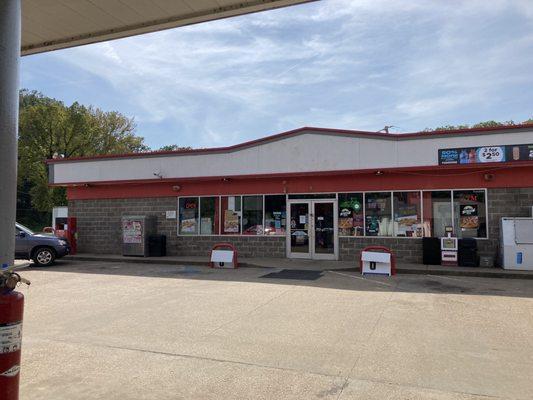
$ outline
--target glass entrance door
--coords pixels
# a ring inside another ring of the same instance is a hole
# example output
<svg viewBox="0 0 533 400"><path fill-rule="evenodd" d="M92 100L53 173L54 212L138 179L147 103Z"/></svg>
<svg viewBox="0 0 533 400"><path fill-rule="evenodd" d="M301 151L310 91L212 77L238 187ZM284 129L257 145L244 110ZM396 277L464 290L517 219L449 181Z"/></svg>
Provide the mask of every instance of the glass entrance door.
<svg viewBox="0 0 533 400"><path fill-rule="evenodd" d="M313 219L314 241L314 258L319 259L335 259L335 235L336 231L335 224L334 203L330 201L326 202L313 202Z"/></svg>
<svg viewBox="0 0 533 400"><path fill-rule="evenodd" d="M338 252L336 200L289 200L287 208L290 226L287 232L287 256L293 258L324 259L333 260L338 258Z"/></svg>
<svg viewBox="0 0 533 400"><path fill-rule="evenodd" d="M309 237L310 229L310 202L290 202L288 206L290 207L289 213L290 223L290 229L288 229L289 237L288 250L292 258L311 258L311 249Z"/></svg>

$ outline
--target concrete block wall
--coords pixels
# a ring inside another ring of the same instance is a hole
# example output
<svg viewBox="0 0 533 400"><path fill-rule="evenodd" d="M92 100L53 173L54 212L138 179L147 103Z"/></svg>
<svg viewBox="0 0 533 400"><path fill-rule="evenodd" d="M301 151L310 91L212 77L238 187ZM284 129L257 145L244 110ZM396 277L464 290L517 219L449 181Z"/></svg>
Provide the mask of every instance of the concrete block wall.
<svg viewBox="0 0 533 400"><path fill-rule="evenodd" d="M158 198L112 199L88 200L69 200L69 215L77 217L78 231L78 251L88 253L121 254L121 216L126 215L157 215L158 233L167 235L167 255L207 255L214 244L218 242L229 242L235 245L242 257L284 257L286 253L285 237L247 236L177 236L176 219L166 219L165 211L177 211L177 199L173 197ZM499 241L499 219L505 216L530 216L533 203L533 188L488 189L489 231L489 240L478 240L478 249L481 254L497 256ZM411 238L363 238L339 237L339 258L346 261L357 260L361 249L371 245L382 245L390 247L395 253L400 261L418 263L422 261L422 240Z"/></svg>
<svg viewBox="0 0 533 400"><path fill-rule="evenodd" d="M264 237L266 236L231 236L219 235L217 236L179 236L177 242L177 254L182 255L190 255L194 256L201 255L208 255L213 247L216 243L224 242L233 244L236 248L240 257L274 257L281 258L286 256L286 238L278 236Z"/></svg>
<svg viewBox="0 0 533 400"><path fill-rule="evenodd" d="M121 217L128 215L157 215L157 233L167 235L167 255L208 255L214 244L221 242L228 242L234 244L242 257L285 257L285 237L245 236L177 236L177 219L166 219L166 211L177 211L177 198L173 197L163 198L109 199L93 200L69 200L69 215L77 217L78 237L78 252L83 253L122 254L122 246Z"/></svg>
<svg viewBox="0 0 533 400"><path fill-rule="evenodd" d="M172 197L159 198L111 199L87 200L69 200L69 216L77 217L78 241L78 253L122 254L122 234L121 217L128 215L157 215L157 229L159 234L167 235L167 251L169 255L175 255L177 238L176 233L176 219L166 219L166 210L177 211L177 199Z"/></svg>
<svg viewBox="0 0 533 400"><path fill-rule="evenodd" d="M342 261L354 261L358 264L361 250L368 246L385 246L391 249L396 256L398 261L413 263L422 263L422 239L410 238L400 238L354 237L339 237L339 259Z"/></svg>

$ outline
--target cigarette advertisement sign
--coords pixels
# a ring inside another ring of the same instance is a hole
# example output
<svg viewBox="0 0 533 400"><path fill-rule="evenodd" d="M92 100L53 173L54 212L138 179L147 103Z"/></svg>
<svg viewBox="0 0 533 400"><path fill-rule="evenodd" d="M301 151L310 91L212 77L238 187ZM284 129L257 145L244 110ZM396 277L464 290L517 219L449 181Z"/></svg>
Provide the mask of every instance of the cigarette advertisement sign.
<svg viewBox="0 0 533 400"><path fill-rule="evenodd" d="M438 157L439 165L458 164L496 163L504 162L527 161L533 161L533 144L520 144L516 145L500 145L492 146L472 147L445 149L438 149Z"/></svg>

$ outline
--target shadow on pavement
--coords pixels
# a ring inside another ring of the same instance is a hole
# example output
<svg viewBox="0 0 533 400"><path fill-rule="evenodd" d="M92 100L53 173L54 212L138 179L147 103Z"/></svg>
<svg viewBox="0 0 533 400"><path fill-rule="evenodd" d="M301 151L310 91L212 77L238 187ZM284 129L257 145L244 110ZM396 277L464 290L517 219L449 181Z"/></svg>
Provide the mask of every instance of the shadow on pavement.
<svg viewBox="0 0 533 400"><path fill-rule="evenodd" d="M58 260L55 265L48 267L29 266L23 270L32 271L86 274L98 274L114 276L222 281L233 282L251 282L315 287L342 290L389 292L477 295L533 298L533 284L532 280L428 275L397 275L392 277L378 276L361 276L357 270L323 270L319 271L278 268L265 268L213 269L201 266L157 264L145 264L121 262L84 261L76 260Z"/></svg>

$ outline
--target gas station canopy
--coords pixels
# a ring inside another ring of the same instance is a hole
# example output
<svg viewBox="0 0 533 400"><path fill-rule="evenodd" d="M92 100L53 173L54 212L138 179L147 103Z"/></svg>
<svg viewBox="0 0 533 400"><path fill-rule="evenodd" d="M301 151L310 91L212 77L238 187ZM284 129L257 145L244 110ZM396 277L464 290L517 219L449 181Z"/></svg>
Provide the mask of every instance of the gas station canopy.
<svg viewBox="0 0 533 400"><path fill-rule="evenodd" d="M218 19L308 2L313 0L112 0L22 0L22 55L27 55L92 43L120 38Z"/></svg>

